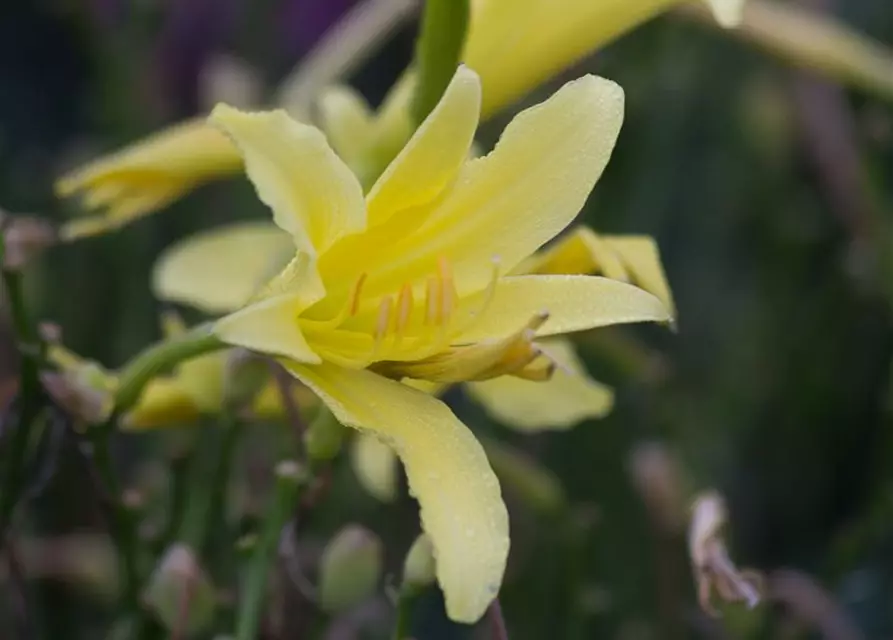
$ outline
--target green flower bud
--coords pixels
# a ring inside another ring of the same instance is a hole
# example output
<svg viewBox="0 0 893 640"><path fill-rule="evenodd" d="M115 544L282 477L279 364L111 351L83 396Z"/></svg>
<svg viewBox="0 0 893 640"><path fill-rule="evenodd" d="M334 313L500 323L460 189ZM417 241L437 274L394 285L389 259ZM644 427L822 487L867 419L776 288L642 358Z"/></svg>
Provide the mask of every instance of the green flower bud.
<svg viewBox="0 0 893 640"><path fill-rule="evenodd" d="M322 555L319 572L319 600L321 608L330 613L337 613L353 607L369 597L375 592L383 570L383 546L379 538L372 532L358 525L347 525L329 542Z"/></svg>
<svg viewBox="0 0 893 640"><path fill-rule="evenodd" d="M229 406L238 410L250 405L250 404L268 381L271 375L269 363L264 359L244 349L237 348L231 350L227 355L224 373L224 402Z"/></svg>
<svg viewBox="0 0 893 640"><path fill-rule="evenodd" d="M308 457L313 462L326 462L332 460L340 451L344 438L345 428L326 407L321 407L305 433L304 440Z"/></svg>
<svg viewBox="0 0 893 640"><path fill-rule="evenodd" d="M187 545L177 544L170 547L165 553L150 579L145 595L146 604L156 615L161 623L172 633L178 632L183 637L193 637L210 627L214 619L216 600L214 586L199 564L193 551Z"/></svg>
<svg viewBox="0 0 893 640"><path fill-rule="evenodd" d="M436 577L436 568L431 541L424 533L417 537L405 558L403 572L403 586L417 589L423 588L433 583Z"/></svg>

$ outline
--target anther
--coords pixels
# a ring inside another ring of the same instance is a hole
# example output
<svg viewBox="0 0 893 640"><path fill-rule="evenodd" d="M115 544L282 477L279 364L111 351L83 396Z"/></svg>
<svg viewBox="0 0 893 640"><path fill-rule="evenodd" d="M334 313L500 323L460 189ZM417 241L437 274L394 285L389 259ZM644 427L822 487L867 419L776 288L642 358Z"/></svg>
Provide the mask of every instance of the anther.
<svg viewBox="0 0 893 640"><path fill-rule="evenodd" d="M379 309L375 335L376 343L377 345L382 340L387 333L388 327L393 309L393 300L390 296L386 296L381 301Z"/></svg>
<svg viewBox="0 0 893 640"><path fill-rule="evenodd" d="M445 257L438 257L438 274L441 285L441 291L440 320L445 326L449 322L457 296L452 272L449 263Z"/></svg>
<svg viewBox="0 0 893 640"><path fill-rule="evenodd" d="M358 279L353 288L350 295L348 308L350 316L354 316L358 313L361 297L361 292L368 274L363 273Z"/></svg>
<svg viewBox="0 0 893 640"><path fill-rule="evenodd" d="M399 337L402 335L410 320L413 304L413 298L412 285L406 282L401 289L398 295L397 302L397 306L395 318L395 331Z"/></svg>
<svg viewBox="0 0 893 640"><path fill-rule="evenodd" d="M435 277L430 277L427 282L426 295L426 306L425 325L437 324L440 316L440 304L441 300L440 287L441 283L439 279Z"/></svg>

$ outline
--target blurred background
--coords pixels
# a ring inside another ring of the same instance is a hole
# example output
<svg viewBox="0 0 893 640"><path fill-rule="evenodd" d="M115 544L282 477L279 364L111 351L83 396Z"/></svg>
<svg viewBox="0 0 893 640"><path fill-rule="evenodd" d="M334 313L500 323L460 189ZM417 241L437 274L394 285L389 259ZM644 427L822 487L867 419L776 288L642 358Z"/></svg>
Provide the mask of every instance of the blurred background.
<svg viewBox="0 0 893 640"><path fill-rule="evenodd" d="M595 72L621 83L627 94L626 118L616 151L581 217L599 232L649 234L657 238L679 310L677 334L656 328L594 332L581 337L581 349L592 372L618 389L614 413L563 433L524 437L495 424L458 393L449 400L471 428L525 452L558 478L572 507L560 518L506 489L513 525L513 550L501 600L511 638L893 638L893 398L891 394L893 275L886 258L893 245L893 106L795 69L716 30L670 12L629 34L564 75ZM347 0L33 0L3 3L0 19L0 207L60 220L68 214L53 197L52 182L63 170L237 95L259 105L351 3ZM159 335L159 304L149 292L150 266L165 246L197 230L232 220L267 216L246 180L236 179L204 186L167 209L112 234L53 249L26 272L29 300L40 317L60 325L66 345L109 366L118 366ZM62 442L53 476L31 503L22 539L40 544L30 593L46 638L96 638L109 620L109 561L102 549L64 546L75 537L105 531L95 490L72 442ZM777 596L754 611L724 606L718 620L698 608L684 537L686 499L707 488L717 488L728 500L730 552L737 563L776 578ZM334 470L331 496L312 513L305 537L310 551L347 522L363 522L385 539L387 571L396 575L419 524L410 498L385 506L362 494L342 455ZM154 486L169 470L170 455L197 431L189 427L151 435L123 435L114 443L127 485ZM349 80L375 105L411 58L416 24L411 21ZM249 518L269 485L270 451L282 426L269 425L243 444L245 477L235 498ZM840 0L813 4L893 47L893 3L887 0ZM446 622L435 590L415 610L415 634L419 640L490 636ZM88 590L54 570L68 553L86 561L98 574ZM379 638L389 610L383 596L366 606L367 636L344 630L340 638ZM483 146L492 145L511 114L504 114L481 131ZM0 363L4 376L15 370L9 347ZM561 77L527 100L535 103L561 84ZM782 581L791 569L803 580ZM836 627L857 635L827 635Z"/></svg>

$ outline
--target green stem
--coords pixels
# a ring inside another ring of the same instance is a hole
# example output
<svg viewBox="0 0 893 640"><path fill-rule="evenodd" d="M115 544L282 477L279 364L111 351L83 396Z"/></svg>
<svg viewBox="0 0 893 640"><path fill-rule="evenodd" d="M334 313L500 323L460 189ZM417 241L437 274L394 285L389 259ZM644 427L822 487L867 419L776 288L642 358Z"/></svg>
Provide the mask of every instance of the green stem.
<svg viewBox="0 0 893 640"><path fill-rule="evenodd" d="M426 0L421 23L421 31L416 43L415 64L417 72L417 82L411 106L411 113L416 124L420 125L436 106L457 69L465 39L469 15L469 0Z"/></svg>
<svg viewBox="0 0 893 640"><path fill-rule="evenodd" d="M267 574L276 553L282 529L291 516L302 488L306 485L308 478L304 470L291 460L277 465L275 496L262 526L260 537L252 553L247 570L246 584L239 601L237 610L235 640L255 640L259 628L266 598Z"/></svg>
<svg viewBox="0 0 893 640"><path fill-rule="evenodd" d="M109 496L110 532L118 554L121 579L124 591L123 600L124 610L137 616L140 608L139 598L141 582L140 578L138 554L138 529L135 515L131 509L123 503L121 487L113 465L107 437L97 433L91 441L93 448L93 459L100 478Z"/></svg>
<svg viewBox="0 0 893 640"><path fill-rule="evenodd" d="M0 536L4 536L21 493L22 473L31 426L40 412L42 401L42 393L39 378L39 363L42 353L42 346L35 327L28 316L20 273L3 267L1 271L9 307L18 344L21 362L16 424L12 428L11 441L5 457L6 465L0 497ZM0 241L0 265L5 261L5 241Z"/></svg>
<svg viewBox="0 0 893 640"><path fill-rule="evenodd" d="M192 481L196 495L183 523L180 539L201 554L207 552L211 542L211 534L215 524L223 520L229 474L238 438L241 431L239 422L233 414L226 413L219 428L223 432L214 435L219 435L219 441L213 451L211 460L200 466Z"/></svg>
<svg viewBox="0 0 893 640"><path fill-rule="evenodd" d="M405 640L410 637L411 612L413 604L418 594L418 590L404 585L400 590L396 606L396 617L393 631L392 640Z"/></svg>
<svg viewBox="0 0 893 640"><path fill-rule="evenodd" d="M159 342L149 347L133 359L123 370L120 375L118 388L115 395L115 412L119 414L127 410L137 402L144 387L154 377L182 361L227 347L211 331L211 326L203 323L180 336Z"/></svg>

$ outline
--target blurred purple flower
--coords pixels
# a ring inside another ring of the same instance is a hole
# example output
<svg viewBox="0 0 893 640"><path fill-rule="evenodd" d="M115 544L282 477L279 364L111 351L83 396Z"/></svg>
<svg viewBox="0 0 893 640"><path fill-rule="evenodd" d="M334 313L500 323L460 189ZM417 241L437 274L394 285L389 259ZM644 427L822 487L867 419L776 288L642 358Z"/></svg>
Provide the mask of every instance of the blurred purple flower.
<svg viewBox="0 0 893 640"><path fill-rule="evenodd" d="M341 16L355 4L358 0L284 0L281 23L285 42L284 51L289 58L295 60L306 53L326 31L336 23Z"/></svg>
<svg viewBox="0 0 893 640"><path fill-rule="evenodd" d="M199 108L199 77L209 59L219 50L235 21L237 0L170 0L156 55L156 75L165 108L177 116L192 114Z"/></svg>

